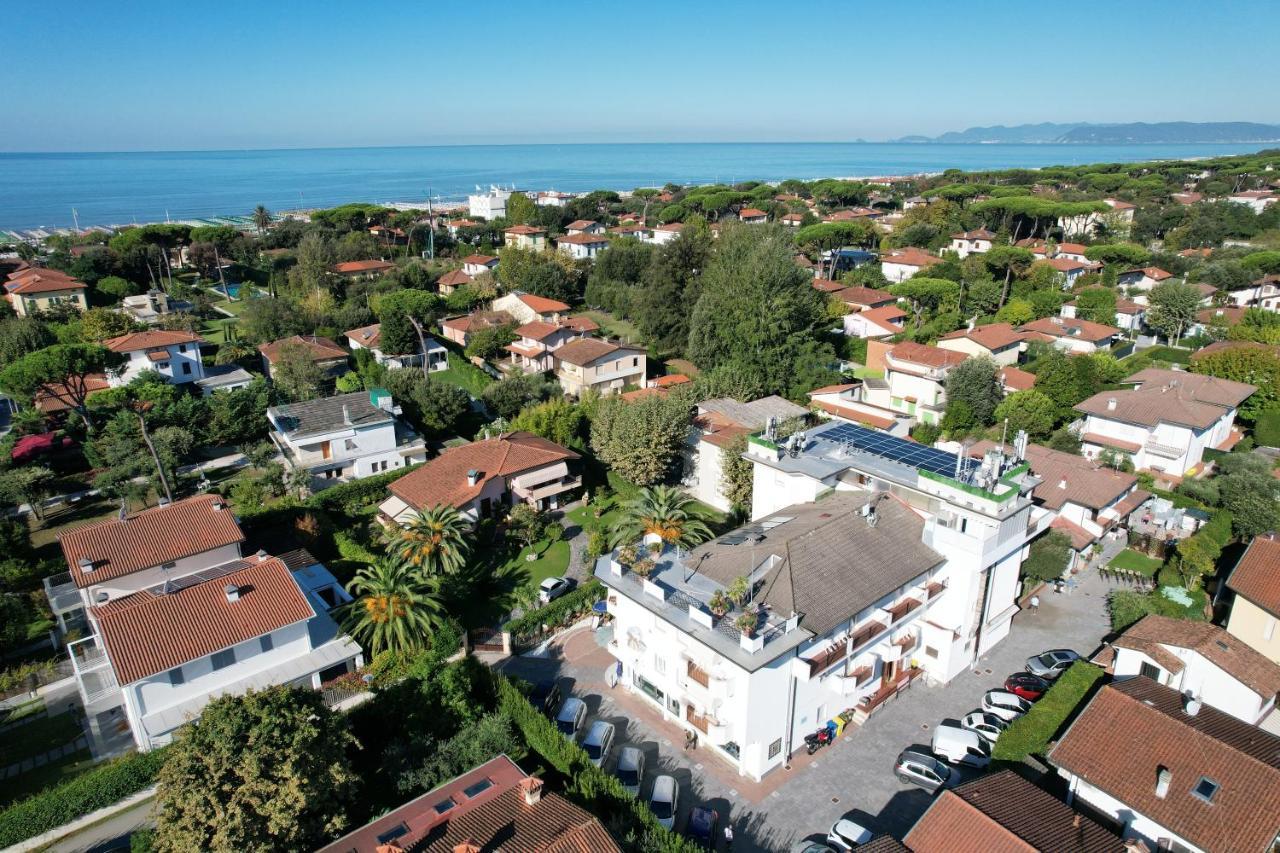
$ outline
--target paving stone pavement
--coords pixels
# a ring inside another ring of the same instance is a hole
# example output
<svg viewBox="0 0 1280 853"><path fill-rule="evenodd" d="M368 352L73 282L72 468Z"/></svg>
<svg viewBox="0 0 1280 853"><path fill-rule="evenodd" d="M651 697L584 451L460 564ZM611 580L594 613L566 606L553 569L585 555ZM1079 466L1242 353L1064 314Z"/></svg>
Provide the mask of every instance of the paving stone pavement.
<svg viewBox="0 0 1280 853"><path fill-rule="evenodd" d="M793 757L790 770L775 770L758 783L740 776L707 745L687 753L682 750L683 730L664 720L645 700L621 687L609 689L603 675L611 659L598 638L585 628L552 646L550 658L514 658L503 664L506 671L528 678L560 677L563 686L586 700L593 719L606 718L619 727L614 746L639 745L647 757L644 795L658 773L671 773L680 782L682 802L677 827L682 829L691 804L707 804L732 820L736 839L734 851L786 851L796 840L821 835L840 817L849 817L875 831L902 837L932 800L926 792L898 783L891 770L898 753L909 744L929 744L932 727L944 719L956 719L978 706L984 691L1001 685L1009 674L1023 669L1026 657L1051 648L1072 648L1086 656L1094 653L1109 630L1104 598L1110 587L1092 570L1078 577L1071 593L1041 593L1038 613L1024 612L1015 617L1012 633L974 667L944 686L929 686L921 682L877 711L864 726L847 730L844 736L810 758L802 751Z"/></svg>

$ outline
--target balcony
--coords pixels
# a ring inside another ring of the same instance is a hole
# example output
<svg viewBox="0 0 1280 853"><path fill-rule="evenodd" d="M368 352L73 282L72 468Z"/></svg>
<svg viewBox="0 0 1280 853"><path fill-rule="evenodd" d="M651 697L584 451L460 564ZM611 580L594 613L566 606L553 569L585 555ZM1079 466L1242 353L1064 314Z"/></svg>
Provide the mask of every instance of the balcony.
<svg viewBox="0 0 1280 853"><path fill-rule="evenodd" d="M907 670L899 674L892 682L886 683L866 697L855 706L854 722L861 724L872 712L910 687L911 683L922 674L923 670L917 668Z"/></svg>
<svg viewBox="0 0 1280 853"><path fill-rule="evenodd" d="M890 623L883 616L860 627L846 640L840 641L813 658L805 659L809 667L809 678L814 677L838 661L844 659L849 653L855 653L877 636L889 628Z"/></svg>
<svg viewBox="0 0 1280 853"><path fill-rule="evenodd" d="M923 606L923 602L916 598L908 597L901 600L886 610L891 615L893 624L899 623L908 615L915 610Z"/></svg>
<svg viewBox="0 0 1280 853"><path fill-rule="evenodd" d="M69 572L59 574L47 577L43 580L44 589L53 614L61 614L84 607L79 588L74 583Z"/></svg>
<svg viewBox="0 0 1280 853"><path fill-rule="evenodd" d="M687 662L686 672L688 679L700 685L705 689L709 689L710 685L710 678L708 673L689 659Z"/></svg>
<svg viewBox="0 0 1280 853"><path fill-rule="evenodd" d="M1153 440L1149 440L1145 443L1144 447L1147 452L1164 457L1174 459L1180 458L1187 452L1187 448L1183 447L1178 447L1157 442Z"/></svg>
<svg viewBox="0 0 1280 853"><path fill-rule="evenodd" d="M877 619L860 627L853 635L851 639L851 651L856 652L884 631L888 629L889 624L881 619Z"/></svg>
<svg viewBox="0 0 1280 853"><path fill-rule="evenodd" d="M512 492L518 497L526 501L537 500L553 496L578 487L582 486L582 477L578 475L569 475L529 486L517 485L513 483Z"/></svg>
<svg viewBox="0 0 1280 853"><path fill-rule="evenodd" d="M925 588L927 600L931 601L947 589L947 583L944 581L932 581L927 584Z"/></svg>

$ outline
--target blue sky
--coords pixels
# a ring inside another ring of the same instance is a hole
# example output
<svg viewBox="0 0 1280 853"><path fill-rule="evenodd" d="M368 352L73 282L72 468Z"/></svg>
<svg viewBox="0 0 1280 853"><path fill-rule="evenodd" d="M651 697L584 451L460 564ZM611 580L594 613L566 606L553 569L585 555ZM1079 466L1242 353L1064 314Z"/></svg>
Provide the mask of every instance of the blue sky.
<svg viewBox="0 0 1280 853"><path fill-rule="evenodd" d="M1270 0L1205 4L1180 0L1058 4L953 2L775 2L696 0L629 2L326 2L100 3L81 0L52 8L40 3L9 4L5 14L5 126L0 151L133 150L539 142L875 140L984 125L1047 121L1280 120L1280 103L1266 58L1268 39L1280 29L1280 3Z"/></svg>

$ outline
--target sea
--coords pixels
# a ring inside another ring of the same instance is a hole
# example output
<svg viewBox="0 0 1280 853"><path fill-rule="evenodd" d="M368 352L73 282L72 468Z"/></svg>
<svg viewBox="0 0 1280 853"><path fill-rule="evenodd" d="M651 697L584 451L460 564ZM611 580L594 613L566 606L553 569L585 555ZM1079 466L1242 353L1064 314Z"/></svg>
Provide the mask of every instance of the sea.
<svg viewBox="0 0 1280 853"><path fill-rule="evenodd" d="M1260 150L1259 144L1094 145L873 143L626 143L622 144L540 144L103 153L0 153L0 230L20 231L246 216L260 203L275 211L325 207L355 201L394 203L459 202L479 187L498 185L527 190L583 191L716 182L882 176L941 172L948 169L975 170L1212 157Z"/></svg>

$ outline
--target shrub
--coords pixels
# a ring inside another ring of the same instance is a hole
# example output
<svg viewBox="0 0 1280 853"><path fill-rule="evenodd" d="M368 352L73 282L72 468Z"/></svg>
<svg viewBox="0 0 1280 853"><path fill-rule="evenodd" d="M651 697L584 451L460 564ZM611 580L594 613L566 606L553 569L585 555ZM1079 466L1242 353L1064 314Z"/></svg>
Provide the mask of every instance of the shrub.
<svg viewBox="0 0 1280 853"><path fill-rule="evenodd" d="M14 845L96 810L111 805L153 784L167 753L167 747L144 753L136 753L103 765L75 778L16 803L0 812L0 848Z"/></svg>
<svg viewBox="0 0 1280 853"><path fill-rule="evenodd" d="M27 686L32 678L36 679L37 684L47 683L53 676L56 670L56 661L50 660L20 663L0 671L0 693Z"/></svg>
<svg viewBox="0 0 1280 853"><path fill-rule="evenodd" d="M996 760L1019 761L1030 755L1043 755L1049 743L1063 728L1065 724L1090 697L1105 674L1103 669L1087 662L1077 661L1063 673L1048 691L1036 702L1028 713L1017 719L998 737L991 755Z"/></svg>
<svg viewBox="0 0 1280 853"><path fill-rule="evenodd" d="M582 586L554 600L545 606L529 611L505 624L503 629L510 633L516 642L526 641L540 634L544 624L550 625L552 629L570 624L591 609L592 605L603 597L604 587L599 581L593 578Z"/></svg>
<svg viewBox="0 0 1280 853"><path fill-rule="evenodd" d="M1258 445L1272 447L1280 447L1280 408L1265 409L1259 416L1254 427L1254 437Z"/></svg>
<svg viewBox="0 0 1280 853"><path fill-rule="evenodd" d="M1146 615L1151 613L1176 618L1200 621L1204 618L1201 609L1195 606L1187 608L1167 598L1158 591L1150 593L1142 593L1124 589L1112 591L1108 596L1107 603L1112 629L1117 632L1122 631Z"/></svg>
<svg viewBox="0 0 1280 853"><path fill-rule="evenodd" d="M313 496L307 501L308 505L346 515L355 514L382 501L386 496L386 489L389 484L412 471L416 466L408 467L337 485L327 488Z"/></svg>

